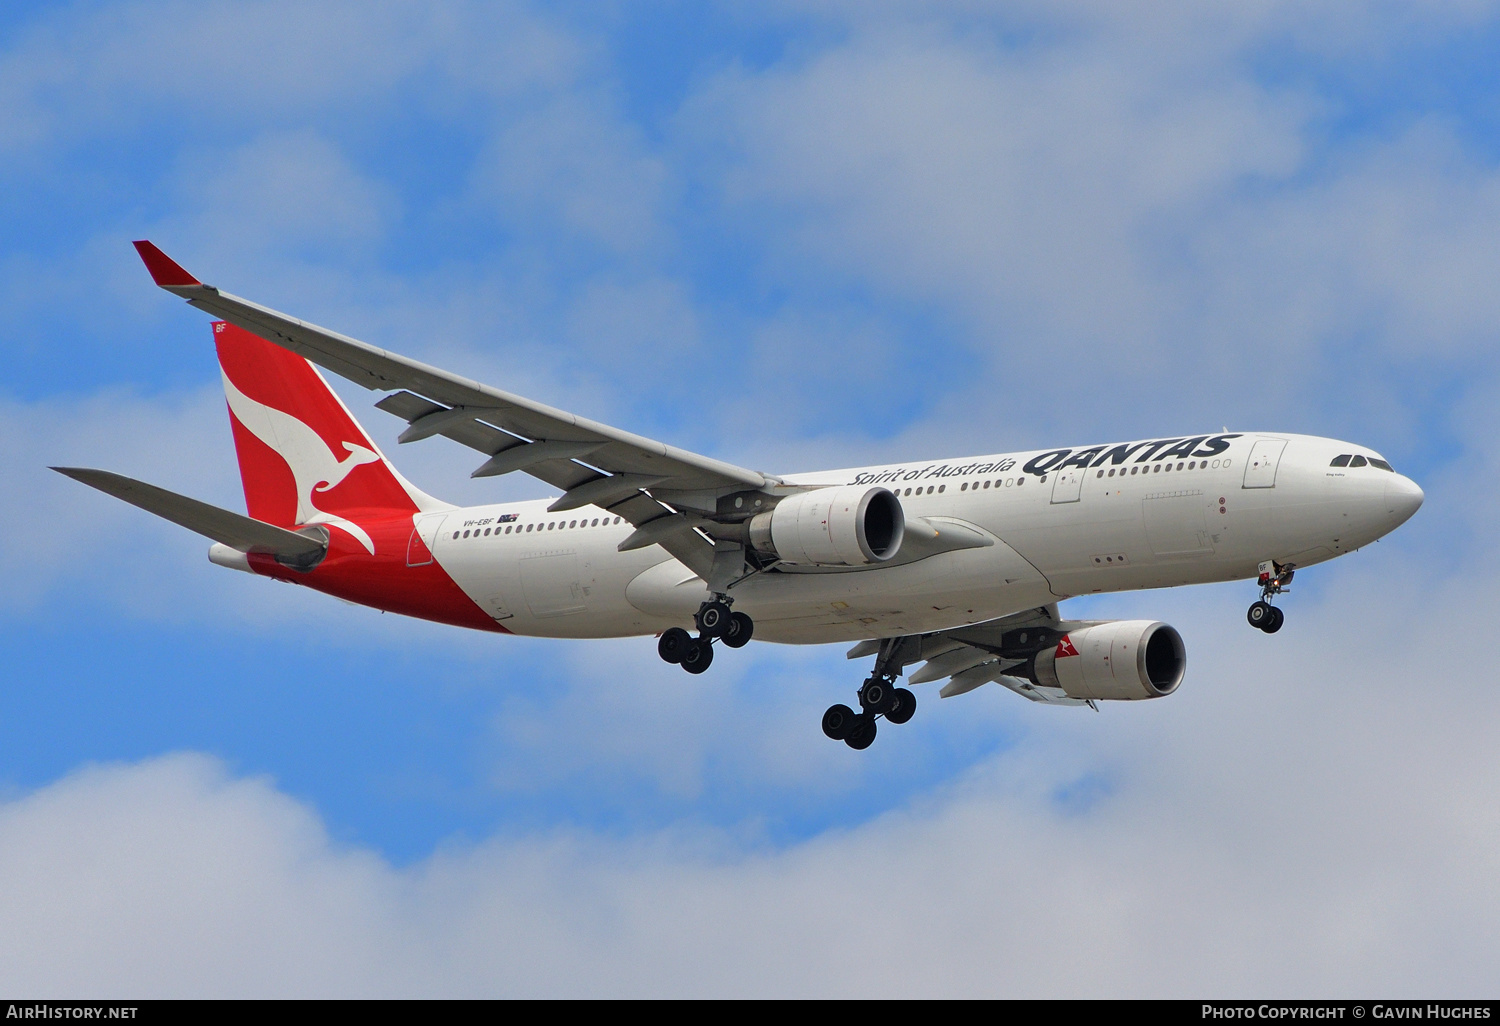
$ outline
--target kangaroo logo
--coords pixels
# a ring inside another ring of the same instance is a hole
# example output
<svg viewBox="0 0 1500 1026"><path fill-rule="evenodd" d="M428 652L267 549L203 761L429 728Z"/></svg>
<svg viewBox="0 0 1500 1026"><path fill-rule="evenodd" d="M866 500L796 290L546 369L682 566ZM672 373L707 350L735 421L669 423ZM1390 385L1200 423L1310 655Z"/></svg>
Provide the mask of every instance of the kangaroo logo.
<svg viewBox="0 0 1500 1026"><path fill-rule="evenodd" d="M224 373L225 392L231 412L244 427L286 461L294 477L297 500L296 524L324 524L341 528L355 538L373 555L373 541L365 530L353 522L318 509L313 502L314 492L326 492L336 487L358 466L380 461L381 456L367 447L346 441L342 443L349 454L340 460L318 433L292 415L258 402L243 394Z"/></svg>

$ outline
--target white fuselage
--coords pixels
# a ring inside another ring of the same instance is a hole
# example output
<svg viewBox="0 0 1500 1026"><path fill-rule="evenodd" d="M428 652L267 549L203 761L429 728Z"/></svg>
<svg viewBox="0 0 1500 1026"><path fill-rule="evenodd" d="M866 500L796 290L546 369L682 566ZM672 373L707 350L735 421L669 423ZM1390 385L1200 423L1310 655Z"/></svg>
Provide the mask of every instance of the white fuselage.
<svg viewBox="0 0 1500 1026"><path fill-rule="evenodd" d="M816 643L928 632L992 619L1075 595L1253 578L1264 559L1304 567L1359 548L1391 531L1417 510L1423 493L1410 479L1375 466L1331 467L1339 454L1376 455L1364 447L1308 435L1220 434L1220 450L1200 459L1184 444L1135 443L859 468L793 476L791 484L878 484L898 494L908 518L923 518L942 532L945 517L993 542L914 560L847 568L782 568L749 576L731 589L735 605L754 619L757 640ZM690 622L707 593L702 580L657 545L622 553L616 548L634 529L597 507L549 515L545 499L419 515L416 526L439 564L474 601L508 631L524 635L583 638L652 634Z"/></svg>

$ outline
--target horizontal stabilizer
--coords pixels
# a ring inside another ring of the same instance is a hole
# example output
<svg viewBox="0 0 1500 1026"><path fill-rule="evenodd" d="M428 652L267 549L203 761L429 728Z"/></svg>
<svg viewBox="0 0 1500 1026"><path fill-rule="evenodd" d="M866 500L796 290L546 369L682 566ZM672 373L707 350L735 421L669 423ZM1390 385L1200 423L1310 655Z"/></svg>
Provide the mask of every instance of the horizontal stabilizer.
<svg viewBox="0 0 1500 1026"><path fill-rule="evenodd" d="M313 533L294 532L132 479L106 471L82 468L52 467L57 472L242 552L268 554L291 566L309 568L317 563L327 551L326 538Z"/></svg>

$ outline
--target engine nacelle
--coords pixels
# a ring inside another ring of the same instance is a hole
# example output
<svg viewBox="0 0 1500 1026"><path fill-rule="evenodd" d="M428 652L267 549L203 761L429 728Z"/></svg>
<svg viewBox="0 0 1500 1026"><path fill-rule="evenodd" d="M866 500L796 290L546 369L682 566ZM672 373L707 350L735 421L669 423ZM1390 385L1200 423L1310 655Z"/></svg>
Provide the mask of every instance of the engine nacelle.
<svg viewBox="0 0 1500 1026"><path fill-rule="evenodd" d="M881 487L846 486L817 489L788 496L769 512L758 514L749 523L750 543L758 551L792 564L835 566L865 565L887 561L898 553L904 534L904 516L901 504L892 491Z"/></svg>
<svg viewBox="0 0 1500 1026"><path fill-rule="evenodd" d="M1179 633L1167 624L1155 621L1132 620L1108 622L1071 631L1054 647L1037 654L1032 665L1034 684L1060 688L1070 697L1084 699L1133 700L1162 697L1176 691L1186 672L1185 646Z"/></svg>

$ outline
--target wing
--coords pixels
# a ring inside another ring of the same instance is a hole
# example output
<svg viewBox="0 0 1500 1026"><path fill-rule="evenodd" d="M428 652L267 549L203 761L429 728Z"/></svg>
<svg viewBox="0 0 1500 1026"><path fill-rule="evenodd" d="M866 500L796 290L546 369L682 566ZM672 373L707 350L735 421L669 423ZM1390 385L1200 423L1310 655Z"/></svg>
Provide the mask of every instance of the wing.
<svg viewBox="0 0 1500 1026"><path fill-rule="evenodd" d="M392 391L375 405L408 421L400 440L403 444L440 434L480 451L486 459L472 474L487 477L521 470L565 492L549 509L557 512L593 504L610 510L639 528L622 548L658 543L701 575L713 562L713 545L694 529L704 523L681 509L715 510L719 499L738 491L768 489L780 483L779 479L661 443L467 379L300 320L201 283L148 241L134 243L157 285L209 313L244 328L366 388Z"/></svg>
<svg viewBox="0 0 1500 1026"><path fill-rule="evenodd" d="M1047 704L1077 706L1091 703L1067 696L1061 689L1038 685L1011 671L1020 671L1037 650L1052 644L1065 633L1086 624L1082 621L1061 621L1056 603L982 623L928 634L861 642L847 652L850 660L876 654L889 670L900 672L905 666L920 662L924 665L907 676L911 686L949 678L938 694L943 699L971 692L989 682L997 683L1028 699Z"/></svg>

